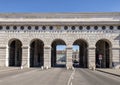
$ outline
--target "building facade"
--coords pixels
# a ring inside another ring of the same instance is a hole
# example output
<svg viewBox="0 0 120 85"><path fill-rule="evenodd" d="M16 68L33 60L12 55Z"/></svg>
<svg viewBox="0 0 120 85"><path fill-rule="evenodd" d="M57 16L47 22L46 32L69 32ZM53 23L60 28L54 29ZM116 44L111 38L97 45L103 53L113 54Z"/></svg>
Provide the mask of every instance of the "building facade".
<svg viewBox="0 0 120 85"><path fill-rule="evenodd" d="M71 68L73 65L72 59L72 55L73 45L78 45L79 47L79 63L81 68L99 67L104 68L109 68L118 67L120 63L120 13L51 13L47 14L37 13L6 13L1 13L0 16L0 66L7 67L12 66L16 67L20 67L22 66L27 68L32 67L42 67L40 66L48 67L50 68L55 66L56 60L56 46L59 45L66 45L66 67Z"/></svg>

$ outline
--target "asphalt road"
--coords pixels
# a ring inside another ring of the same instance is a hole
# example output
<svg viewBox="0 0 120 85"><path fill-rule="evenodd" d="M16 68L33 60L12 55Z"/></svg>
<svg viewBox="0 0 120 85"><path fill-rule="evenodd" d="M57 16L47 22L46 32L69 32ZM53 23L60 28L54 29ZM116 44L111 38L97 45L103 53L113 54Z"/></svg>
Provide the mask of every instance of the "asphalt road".
<svg viewBox="0 0 120 85"><path fill-rule="evenodd" d="M119 77L104 73L103 73L96 71L92 71L88 69L76 69L75 72L74 76L73 74L73 79L71 80L72 84L73 85L120 85L120 78Z"/></svg>
<svg viewBox="0 0 120 85"><path fill-rule="evenodd" d="M67 84L72 85L120 85L120 77L115 76L104 73L103 73L96 71L92 71L88 69L83 69L77 68L73 71L71 70L67 70L64 68L53 68L51 69L46 70L34 69L30 69L16 70L12 71L0 72L0 85L69 85Z"/></svg>
<svg viewBox="0 0 120 85"><path fill-rule="evenodd" d="M25 73L20 73L16 75L11 75L0 79L0 85L67 85L67 83L71 74L72 71L68 70L67 70L64 68L54 68L56 69L52 68L54 69L42 70L38 69L30 71L24 72Z"/></svg>

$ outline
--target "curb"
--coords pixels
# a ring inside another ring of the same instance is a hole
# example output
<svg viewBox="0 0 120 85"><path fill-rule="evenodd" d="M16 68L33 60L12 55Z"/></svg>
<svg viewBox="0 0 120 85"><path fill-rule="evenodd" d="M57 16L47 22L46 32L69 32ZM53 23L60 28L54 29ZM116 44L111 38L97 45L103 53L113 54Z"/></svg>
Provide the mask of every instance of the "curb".
<svg viewBox="0 0 120 85"><path fill-rule="evenodd" d="M18 70L20 68L14 68L16 69L12 69L0 70L0 72L12 71L13 70Z"/></svg>
<svg viewBox="0 0 120 85"><path fill-rule="evenodd" d="M104 71L96 69L96 71L97 71L109 74L120 77L120 75L109 72Z"/></svg>

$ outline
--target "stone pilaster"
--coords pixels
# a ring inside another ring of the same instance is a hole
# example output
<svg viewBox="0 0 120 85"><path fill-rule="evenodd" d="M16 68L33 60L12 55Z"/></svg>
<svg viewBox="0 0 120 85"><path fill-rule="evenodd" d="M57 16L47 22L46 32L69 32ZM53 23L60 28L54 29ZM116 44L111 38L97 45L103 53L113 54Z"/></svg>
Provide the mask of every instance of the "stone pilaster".
<svg viewBox="0 0 120 85"><path fill-rule="evenodd" d="M7 45L6 49L6 53L5 66L8 67L9 65L9 47Z"/></svg>
<svg viewBox="0 0 120 85"><path fill-rule="evenodd" d="M88 56L89 54L88 59L88 68L91 68L89 69L94 68L96 67L95 64L95 47L91 47L89 48L88 49Z"/></svg>
<svg viewBox="0 0 120 85"><path fill-rule="evenodd" d="M22 48L22 65L20 66L27 68L31 67L30 66L30 47L24 46Z"/></svg>
<svg viewBox="0 0 120 85"><path fill-rule="evenodd" d="M72 54L73 50L72 52L72 46L67 46L66 49L66 67L68 68L72 68L73 67L72 63L73 65L72 60Z"/></svg>
<svg viewBox="0 0 120 85"><path fill-rule="evenodd" d="M44 67L47 68L51 68L51 46L47 45L49 46L44 46Z"/></svg>
<svg viewBox="0 0 120 85"><path fill-rule="evenodd" d="M6 66L6 47L0 47L0 66Z"/></svg>
<svg viewBox="0 0 120 85"><path fill-rule="evenodd" d="M112 65L110 66L117 68L119 68L120 66L120 48L116 47L118 48L112 48L111 55L112 53L111 58L113 59L110 59L112 63Z"/></svg>

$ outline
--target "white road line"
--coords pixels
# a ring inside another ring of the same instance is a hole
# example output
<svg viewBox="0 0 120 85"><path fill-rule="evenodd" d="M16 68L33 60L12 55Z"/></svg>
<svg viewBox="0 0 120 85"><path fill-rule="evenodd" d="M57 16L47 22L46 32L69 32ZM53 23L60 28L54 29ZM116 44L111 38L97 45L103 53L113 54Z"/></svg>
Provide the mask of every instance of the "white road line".
<svg viewBox="0 0 120 85"><path fill-rule="evenodd" d="M72 79L74 79L75 69L73 69L73 72L72 72L67 84L68 85L72 85Z"/></svg>

